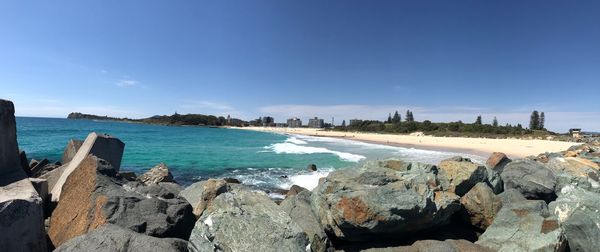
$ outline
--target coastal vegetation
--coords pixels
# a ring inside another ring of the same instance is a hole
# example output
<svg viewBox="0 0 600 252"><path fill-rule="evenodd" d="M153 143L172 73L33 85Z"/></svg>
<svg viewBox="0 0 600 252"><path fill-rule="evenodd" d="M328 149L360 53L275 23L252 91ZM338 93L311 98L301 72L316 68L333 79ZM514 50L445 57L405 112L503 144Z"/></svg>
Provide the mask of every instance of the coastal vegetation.
<svg viewBox="0 0 600 252"><path fill-rule="evenodd" d="M420 122L414 120L413 111L407 110L404 122L397 111L388 115L388 119L384 122L376 120L365 120L355 121L349 125L336 126L333 130L342 131L374 132L379 133L386 133L407 134L415 132L422 132L428 135L439 136L455 136L478 137L520 137L522 136L545 137L558 134L544 129L545 117L544 112L533 111L529 128L525 128L520 124L513 125L511 124L499 125L497 117L494 117L491 124L484 124L481 115L477 116L473 123L469 123L461 121L449 122L433 122L429 120L425 120Z"/></svg>
<svg viewBox="0 0 600 252"><path fill-rule="evenodd" d="M68 114L67 119L105 120L143 123L165 125L176 125L181 126L185 125L202 126L242 126L248 124L246 121L234 118L220 116L197 114L181 114L175 113L172 115L158 115L147 118L140 119L118 118L112 117L78 113L78 112Z"/></svg>

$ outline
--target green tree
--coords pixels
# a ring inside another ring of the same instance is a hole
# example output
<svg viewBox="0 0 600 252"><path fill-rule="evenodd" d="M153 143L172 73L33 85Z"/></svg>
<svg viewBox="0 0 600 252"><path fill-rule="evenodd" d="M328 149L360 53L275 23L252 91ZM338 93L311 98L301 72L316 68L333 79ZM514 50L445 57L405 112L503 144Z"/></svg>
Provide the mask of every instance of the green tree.
<svg viewBox="0 0 600 252"><path fill-rule="evenodd" d="M399 115L398 111L395 111L395 112L392 118L392 123L396 124L399 123L400 123L401 119L400 115Z"/></svg>
<svg viewBox="0 0 600 252"><path fill-rule="evenodd" d="M341 126L343 127L346 127L346 123L344 119Z"/></svg>
<svg viewBox="0 0 600 252"><path fill-rule="evenodd" d="M531 130L535 130L539 129L540 123L540 119L539 112L536 110L534 110L531 115L530 118L529 129Z"/></svg>
<svg viewBox="0 0 600 252"><path fill-rule="evenodd" d="M482 118L480 114L479 116L477 116L475 123L475 125L482 125Z"/></svg>
<svg viewBox="0 0 600 252"><path fill-rule="evenodd" d="M392 121L391 112L388 116L388 118L386 122L387 123L392 123Z"/></svg>
<svg viewBox="0 0 600 252"><path fill-rule="evenodd" d="M541 130L544 130L545 128L545 113L543 112L541 112L539 122L539 126L537 127Z"/></svg>
<svg viewBox="0 0 600 252"><path fill-rule="evenodd" d="M414 120L414 119L412 111L408 110L406 112L405 121L409 122L413 122Z"/></svg>
<svg viewBox="0 0 600 252"><path fill-rule="evenodd" d="M496 117L493 118L493 124L492 122L493 127L498 127L498 121Z"/></svg>

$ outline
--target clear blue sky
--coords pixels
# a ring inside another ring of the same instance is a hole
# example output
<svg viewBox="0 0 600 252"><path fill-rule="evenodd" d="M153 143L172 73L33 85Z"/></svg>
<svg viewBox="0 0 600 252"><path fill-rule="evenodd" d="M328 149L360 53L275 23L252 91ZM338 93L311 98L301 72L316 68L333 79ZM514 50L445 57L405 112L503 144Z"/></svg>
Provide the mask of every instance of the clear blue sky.
<svg viewBox="0 0 600 252"><path fill-rule="evenodd" d="M545 110L549 129L563 131L571 126L600 131L600 1L248 1L0 1L0 97L13 100L19 116L65 117L70 111L116 116L140 117L177 112L228 115L249 119L271 114L278 122L295 115L305 119L313 115L329 118L334 115L337 121L354 118L385 119L389 111L412 109L417 120L449 121L456 120L472 121L481 113L487 123L496 115L501 123L526 123L532 109Z"/></svg>

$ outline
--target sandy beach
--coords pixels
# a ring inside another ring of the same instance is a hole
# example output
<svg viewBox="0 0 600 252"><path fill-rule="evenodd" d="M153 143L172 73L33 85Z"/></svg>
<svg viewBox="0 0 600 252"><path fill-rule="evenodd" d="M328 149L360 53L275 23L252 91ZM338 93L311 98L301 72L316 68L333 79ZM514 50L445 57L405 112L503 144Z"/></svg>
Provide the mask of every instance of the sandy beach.
<svg viewBox="0 0 600 252"><path fill-rule="evenodd" d="M340 138L364 142L411 148L444 151L451 151L478 155L486 157L495 152L502 152L512 158L521 158L546 152L557 152L565 150L578 143L546 140L505 139L468 138L462 137L444 137L422 136L352 132L325 131L320 129L308 128L285 128L263 127L245 127L239 129L292 134Z"/></svg>

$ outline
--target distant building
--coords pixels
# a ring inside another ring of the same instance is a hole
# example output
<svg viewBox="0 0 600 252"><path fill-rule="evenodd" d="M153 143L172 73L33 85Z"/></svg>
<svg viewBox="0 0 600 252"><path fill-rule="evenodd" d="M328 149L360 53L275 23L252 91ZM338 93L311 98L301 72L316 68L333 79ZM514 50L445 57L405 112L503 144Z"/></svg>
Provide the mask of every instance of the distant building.
<svg viewBox="0 0 600 252"><path fill-rule="evenodd" d="M310 128L323 128L324 126L324 120L316 117L309 119L308 126Z"/></svg>
<svg viewBox="0 0 600 252"><path fill-rule="evenodd" d="M290 128L295 128L302 127L302 121L298 118L294 117L287 120L287 126Z"/></svg>
<svg viewBox="0 0 600 252"><path fill-rule="evenodd" d="M360 124L362 121L363 120L356 119L353 119L349 120L349 126L352 126Z"/></svg>
<svg viewBox="0 0 600 252"><path fill-rule="evenodd" d="M261 122L263 127L270 127L275 126L274 118L269 116L267 116L260 118L262 119Z"/></svg>
<svg viewBox="0 0 600 252"><path fill-rule="evenodd" d="M287 124L285 123L275 123L275 127L281 128L286 127L287 127Z"/></svg>
<svg viewBox="0 0 600 252"><path fill-rule="evenodd" d="M577 128L573 128L569 130L570 136L571 134L573 138L580 138L582 137L581 130L582 129Z"/></svg>

